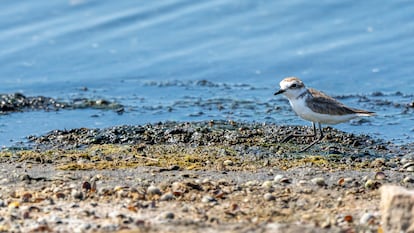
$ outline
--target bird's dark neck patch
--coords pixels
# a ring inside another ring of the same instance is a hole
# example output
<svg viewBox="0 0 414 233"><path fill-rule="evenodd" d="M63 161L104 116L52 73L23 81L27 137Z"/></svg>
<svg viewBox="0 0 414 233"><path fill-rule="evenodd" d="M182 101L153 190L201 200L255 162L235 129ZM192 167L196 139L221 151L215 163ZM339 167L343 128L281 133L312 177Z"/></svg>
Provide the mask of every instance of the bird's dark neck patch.
<svg viewBox="0 0 414 233"><path fill-rule="evenodd" d="M305 97L306 95L310 94L309 90L307 90L301 93L301 94L296 97L296 99L300 99Z"/></svg>

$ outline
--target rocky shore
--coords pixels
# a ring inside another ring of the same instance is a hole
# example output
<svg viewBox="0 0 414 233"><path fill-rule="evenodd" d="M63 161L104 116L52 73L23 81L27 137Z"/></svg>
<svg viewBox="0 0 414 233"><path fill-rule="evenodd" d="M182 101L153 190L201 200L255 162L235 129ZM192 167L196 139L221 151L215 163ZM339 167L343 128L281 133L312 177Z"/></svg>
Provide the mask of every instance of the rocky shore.
<svg viewBox="0 0 414 233"><path fill-rule="evenodd" d="M99 99L77 98L69 101L65 101L49 97L41 96L26 96L20 93L14 93L10 94L0 94L0 115L15 112L20 112L33 110L56 111L63 109L81 109L88 108L101 109L114 110L120 113L124 112L124 107L120 104L116 103L103 99Z"/></svg>
<svg viewBox="0 0 414 233"><path fill-rule="evenodd" d="M0 152L0 231L11 232L223 232L382 232L379 188L385 184L394 184L409 188L414 187L414 144L396 145L364 135L355 135L325 127L325 139L305 153L297 153L310 139L297 139L287 143L278 143L287 135L294 131L305 131L310 129L305 127L223 121L203 122L170 122L133 126L119 126L102 129L86 129L57 130L38 137L30 137L30 147L7 149Z"/></svg>

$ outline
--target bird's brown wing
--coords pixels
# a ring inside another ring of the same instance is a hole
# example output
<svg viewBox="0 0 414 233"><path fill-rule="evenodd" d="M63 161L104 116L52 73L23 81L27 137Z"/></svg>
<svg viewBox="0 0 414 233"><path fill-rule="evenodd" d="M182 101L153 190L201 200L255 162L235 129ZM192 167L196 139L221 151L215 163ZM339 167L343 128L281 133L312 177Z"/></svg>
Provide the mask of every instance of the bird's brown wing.
<svg viewBox="0 0 414 233"><path fill-rule="evenodd" d="M309 88L309 91L312 96L312 98L307 98L306 102L310 109L314 111L315 112L322 114L339 115L356 114L360 113L361 114L372 114L372 112L364 111L366 110L355 109L347 106L327 95L321 92L311 88Z"/></svg>

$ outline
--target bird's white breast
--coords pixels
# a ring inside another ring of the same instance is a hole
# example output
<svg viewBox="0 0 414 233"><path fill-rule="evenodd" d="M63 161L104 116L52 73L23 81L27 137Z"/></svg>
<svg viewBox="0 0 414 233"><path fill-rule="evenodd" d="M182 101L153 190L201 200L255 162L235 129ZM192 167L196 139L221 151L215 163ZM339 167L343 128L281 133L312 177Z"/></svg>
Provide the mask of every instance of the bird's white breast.
<svg viewBox="0 0 414 233"><path fill-rule="evenodd" d="M302 118L308 121L314 122L318 122L324 124L336 124L348 121L358 116L356 114L338 115L323 114L312 111L306 104L306 98L308 97L305 97L301 98L289 99L290 104L292 108L296 113L298 115Z"/></svg>

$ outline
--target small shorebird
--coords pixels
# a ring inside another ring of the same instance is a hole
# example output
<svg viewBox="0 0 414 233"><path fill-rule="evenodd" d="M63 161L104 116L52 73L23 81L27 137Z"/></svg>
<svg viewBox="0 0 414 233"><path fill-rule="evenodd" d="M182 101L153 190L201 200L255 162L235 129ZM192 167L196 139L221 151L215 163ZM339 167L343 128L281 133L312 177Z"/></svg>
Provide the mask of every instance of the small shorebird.
<svg viewBox="0 0 414 233"><path fill-rule="evenodd" d="M303 82L299 79L295 77L287 77L280 82L280 89L274 94L277 95L283 93L288 99L293 110L302 118L312 122L313 130L313 134L296 134L294 133L286 137L282 142L286 142L295 137L314 137L317 139L300 151L302 153L323 139L324 135L320 124L336 124L348 121L359 116L372 116L376 113L368 111L352 108L347 106L319 91L311 88L306 88ZM316 123L318 124L319 132L319 137L317 137Z"/></svg>

